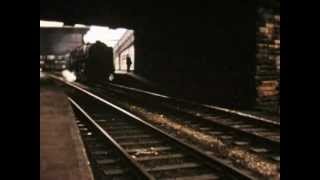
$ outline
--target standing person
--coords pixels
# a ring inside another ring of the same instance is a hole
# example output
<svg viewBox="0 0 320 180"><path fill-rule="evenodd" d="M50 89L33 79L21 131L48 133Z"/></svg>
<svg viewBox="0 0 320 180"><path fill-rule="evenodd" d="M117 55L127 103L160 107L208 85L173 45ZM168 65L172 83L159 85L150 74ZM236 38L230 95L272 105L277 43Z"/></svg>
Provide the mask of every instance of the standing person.
<svg viewBox="0 0 320 180"><path fill-rule="evenodd" d="M132 63L131 59L129 55L128 54L126 60L127 68L127 72L130 72L130 68Z"/></svg>

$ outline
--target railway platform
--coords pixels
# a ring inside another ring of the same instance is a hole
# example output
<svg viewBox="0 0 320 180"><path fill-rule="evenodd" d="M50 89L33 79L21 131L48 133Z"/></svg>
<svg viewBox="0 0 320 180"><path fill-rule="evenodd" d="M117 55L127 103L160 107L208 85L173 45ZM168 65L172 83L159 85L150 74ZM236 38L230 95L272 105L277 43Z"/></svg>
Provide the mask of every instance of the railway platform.
<svg viewBox="0 0 320 180"><path fill-rule="evenodd" d="M45 78L41 78L40 81L40 180L93 180L93 176L91 171L78 128L77 128L72 109L67 99L67 97L59 87L55 86Z"/></svg>
<svg viewBox="0 0 320 180"><path fill-rule="evenodd" d="M162 88L161 87L160 85L153 82L152 82L144 77L140 76L140 75L133 72L117 71L115 73L115 78L112 82L114 83L132 87L141 89L146 90L153 91L157 91Z"/></svg>

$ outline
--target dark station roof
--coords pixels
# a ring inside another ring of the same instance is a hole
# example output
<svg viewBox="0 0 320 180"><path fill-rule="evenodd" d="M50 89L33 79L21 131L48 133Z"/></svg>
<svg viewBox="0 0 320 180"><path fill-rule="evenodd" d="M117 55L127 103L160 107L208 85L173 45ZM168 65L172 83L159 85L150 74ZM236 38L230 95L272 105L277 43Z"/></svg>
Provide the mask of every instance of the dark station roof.
<svg viewBox="0 0 320 180"><path fill-rule="evenodd" d="M252 3L252 0L247 1L239 0L228 0L216 2L216 1L171 1L142 1L100 0L102 1L96 0L45 0L40 2L40 20L48 20L61 21L68 25L80 24L93 25L106 25L113 28L125 26L129 28L140 22L152 23L156 19L170 20L171 17L178 16L200 16L213 11L228 11L232 12L237 10L239 4ZM278 6L280 0L255 0L255 2L269 6Z"/></svg>
<svg viewBox="0 0 320 180"><path fill-rule="evenodd" d="M71 26L69 27L65 26L63 27L42 27L41 26L40 31L56 31L58 30L62 32L72 32L83 33L83 34L87 32L90 29L87 27L79 27L75 28Z"/></svg>

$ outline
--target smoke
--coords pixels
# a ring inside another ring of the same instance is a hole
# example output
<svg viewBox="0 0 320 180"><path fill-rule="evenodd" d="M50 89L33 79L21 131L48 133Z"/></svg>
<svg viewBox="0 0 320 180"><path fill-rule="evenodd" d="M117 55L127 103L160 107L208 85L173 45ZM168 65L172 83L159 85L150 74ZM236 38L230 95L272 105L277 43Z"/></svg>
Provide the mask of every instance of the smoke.
<svg viewBox="0 0 320 180"><path fill-rule="evenodd" d="M110 80L108 81L113 81L115 78L114 74L111 73L108 78Z"/></svg>
<svg viewBox="0 0 320 180"><path fill-rule="evenodd" d="M72 72L68 70L63 70L62 73L62 77L63 75L64 79L70 82L73 82L77 80L75 79L77 79L75 74Z"/></svg>
<svg viewBox="0 0 320 180"><path fill-rule="evenodd" d="M128 29L123 28L113 29L108 28L110 27L96 26L90 26L90 30L84 35L83 39L85 43L94 43L99 40L100 41L107 45L109 47L114 47L127 30Z"/></svg>
<svg viewBox="0 0 320 180"><path fill-rule="evenodd" d="M45 74L41 71L40 72L40 79L43 78L45 78Z"/></svg>

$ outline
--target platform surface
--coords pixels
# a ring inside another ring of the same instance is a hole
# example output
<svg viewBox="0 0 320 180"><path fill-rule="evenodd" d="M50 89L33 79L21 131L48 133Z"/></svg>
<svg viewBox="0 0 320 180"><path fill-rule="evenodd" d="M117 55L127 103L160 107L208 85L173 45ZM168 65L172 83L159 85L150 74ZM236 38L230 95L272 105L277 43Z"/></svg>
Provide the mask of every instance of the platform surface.
<svg viewBox="0 0 320 180"><path fill-rule="evenodd" d="M40 81L40 180L93 180L92 173L88 163L88 159L85 153L83 143L77 127L71 106L68 101L66 96L62 90L57 87L46 82L41 84Z"/></svg>

